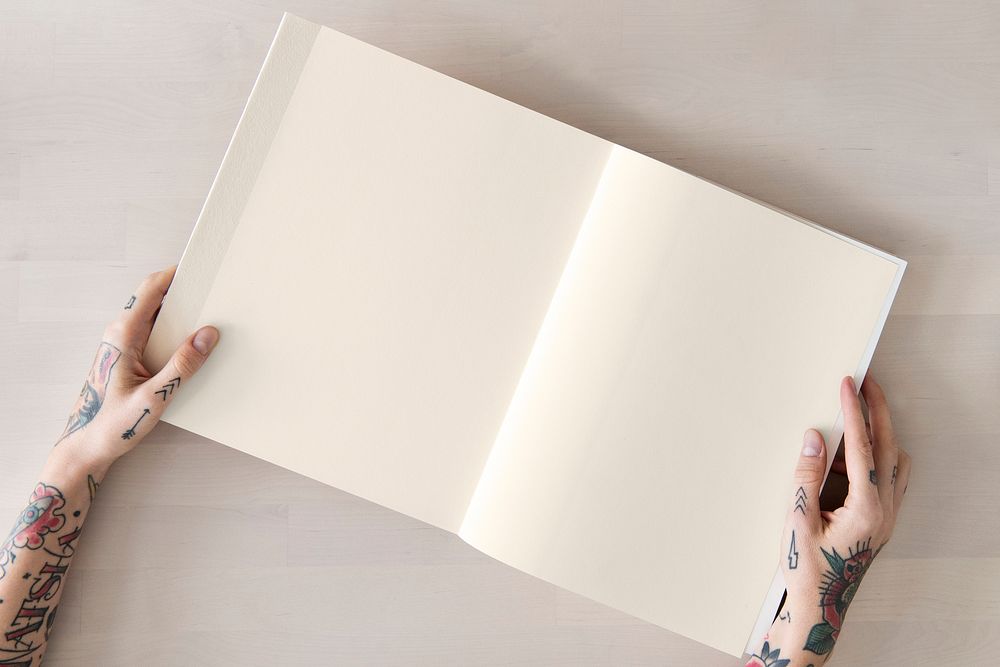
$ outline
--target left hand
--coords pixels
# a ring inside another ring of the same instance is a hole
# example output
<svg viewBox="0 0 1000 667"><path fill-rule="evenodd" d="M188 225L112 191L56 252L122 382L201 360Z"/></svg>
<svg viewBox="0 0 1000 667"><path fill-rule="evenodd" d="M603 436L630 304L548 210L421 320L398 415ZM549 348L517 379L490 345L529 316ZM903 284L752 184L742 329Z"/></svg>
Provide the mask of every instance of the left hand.
<svg viewBox="0 0 1000 667"><path fill-rule="evenodd" d="M135 447L154 426L182 384L199 370L218 341L219 331L213 327L203 327L187 338L179 347L164 367L154 374L142 364L142 356L160 306L172 280L176 266L148 276L127 301L121 315L106 328L90 371L57 445L59 450L71 450L74 459L87 461L95 469L107 469L115 460Z"/></svg>

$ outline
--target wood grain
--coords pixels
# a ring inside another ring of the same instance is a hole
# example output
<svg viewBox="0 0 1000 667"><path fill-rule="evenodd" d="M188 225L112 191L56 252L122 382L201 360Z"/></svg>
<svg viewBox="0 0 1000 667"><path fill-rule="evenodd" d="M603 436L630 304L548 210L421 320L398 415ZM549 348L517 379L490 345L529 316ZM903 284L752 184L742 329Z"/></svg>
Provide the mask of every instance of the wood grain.
<svg viewBox="0 0 1000 667"><path fill-rule="evenodd" d="M833 664L870 666L988 664L1000 650L1000 534L995 517L1000 491L1000 44L1000 4L983 0L954 3L803 3L661 0L429 0L199 2L0 0L0 370L0 515L15 516L62 424L102 329L145 273L177 261L283 10L321 22L532 108L901 255L911 264L872 368L886 387L903 444L914 454L914 472L900 526L853 606ZM47 665L307 664L452 665L736 665L733 659L507 568L442 532L164 424L107 479L69 583Z"/></svg>

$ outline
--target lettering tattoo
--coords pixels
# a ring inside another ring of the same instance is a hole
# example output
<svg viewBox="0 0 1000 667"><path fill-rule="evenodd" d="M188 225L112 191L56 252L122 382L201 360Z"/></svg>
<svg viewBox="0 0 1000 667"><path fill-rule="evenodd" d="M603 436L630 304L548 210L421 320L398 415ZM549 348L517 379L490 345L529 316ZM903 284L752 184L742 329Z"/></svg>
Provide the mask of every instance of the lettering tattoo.
<svg viewBox="0 0 1000 667"><path fill-rule="evenodd" d="M897 472L898 468L899 467L894 465L893 468L891 478L891 485L894 486L896 482Z"/></svg>
<svg viewBox="0 0 1000 667"><path fill-rule="evenodd" d="M25 596L10 622L3 630L4 645L0 649L0 665L20 665L30 667L36 658L40 661L57 613L56 597L59 592L75 551L75 543L81 533L81 528L78 524L68 532L57 536L58 531L65 525L65 517L57 511L65 504L62 494L54 487L39 484L33 497L42 489L55 494L42 497L58 497L61 502L58 506L52 505L48 508L42 521L50 529L40 534L33 547L30 538L26 541L27 548L41 548L47 556L36 575L26 574L25 579L33 579ZM50 532L55 539L46 538Z"/></svg>
<svg viewBox="0 0 1000 667"><path fill-rule="evenodd" d="M74 432L83 428L93 420L99 412L104 401L113 368L121 356L121 350L107 342L102 342L98 348L93 365L85 382L72 412L69 417L63 433L56 444L60 442Z"/></svg>
<svg viewBox="0 0 1000 667"><path fill-rule="evenodd" d="M791 623L791 616L790 611L789 611L779 615L779 620L782 620Z"/></svg>
<svg viewBox="0 0 1000 667"><path fill-rule="evenodd" d="M150 412L150 408L145 408L140 416L136 421L129 429L122 433L122 439L130 439L135 436L136 430L139 424Z"/></svg>
<svg viewBox="0 0 1000 667"><path fill-rule="evenodd" d="M61 492L55 487L39 483L31 495L27 506L22 512L7 538L0 547L0 580L5 576L8 565L16 560L15 549L25 549L36 550L42 547L46 533L60 530L65 523L65 518L59 511L65 504L65 500Z"/></svg>
<svg viewBox="0 0 1000 667"><path fill-rule="evenodd" d="M804 649L822 656L831 652L838 637L848 608L853 599L864 576L870 567L879 550L872 551L870 539L864 543L858 542L854 549L849 549L849 556L845 558L838 554L835 548L829 553L821 547L821 551L830 566L824 573L822 585L819 590L823 621L813 626L809 633Z"/></svg>
<svg viewBox="0 0 1000 667"><path fill-rule="evenodd" d="M788 557L789 569L792 570L797 569L799 553L796 549L796 541L795 532L793 528L791 537Z"/></svg>
<svg viewBox="0 0 1000 667"><path fill-rule="evenodd" d="M744 667L787 667L791 664L791 659L783 658L780 657L780 649L776 648L772 650L769 641L764 641L763 645L759 653L752 655L750 659Z"/></svg>
<svg viewBox="0 0 1000 667"><path fill-rule="evenodd" d="M179 387L180 381L180 377L175 377L166 384L162 386L161 390L154 392L154 394L161 394L164 402L167 400L167 396L172 393L175 388Z"/></svg>
<svg viewBox="0 0 1000 667"><path fill-rule="evenodd" d="M869 480L871 484L876 485L878 481L877 476L875 469L870 469L869 474Z"/></svg>
<svg viewBox="0 0 1000 667"><path fill-rule="evenodd" d="M124 308L124 310L128 310L132 309L132 308L136 302L136 298L135 295L132 295L127 303Z"/></svg>
<svg viewBox="0 0 1000 667"><path fill-rule="evenodd" d="M796 492L795 497L795 504L794 511L801 512L804 516L807 505L807 497L803 487L800 486Z"/></svg>

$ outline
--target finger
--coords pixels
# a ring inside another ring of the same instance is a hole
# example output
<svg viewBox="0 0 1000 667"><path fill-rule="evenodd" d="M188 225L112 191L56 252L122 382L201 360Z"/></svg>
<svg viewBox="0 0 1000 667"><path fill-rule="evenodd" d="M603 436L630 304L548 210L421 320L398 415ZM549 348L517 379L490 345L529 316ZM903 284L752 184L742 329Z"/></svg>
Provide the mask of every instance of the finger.
<svg viewBox="0 0 1000 667"><path fill-rule="evenodd" d="M878 498L876 471L871 443L868 438L855 383L851 377L845 377L841 383L840 394L844 424L844 436L845 460L849 482L849 488L847 502L855 501L864 504L876 503Z"/></svg>
<svg viewBox="0 0 1000 667"><path fill-rule="evenodd" d="M879 496L884 508L892 508L894 495L893 491L898 473L898 452L887 402L881 388L870 374L862 384L862 393L868 408L872 438L873 454L877 479Z"/></svg>
<svg viewBox="0 0 1000 667"><path fill-rule="evenodd" d="M793 527L817 533L821 527L819 497L826 469L827 452L822 435L814 429L809 429L804 434L802 447L794 475L793 494L789 511L789 520Z"/></svg>
<svg viewBox="0 0 1000 667"><path fill-rule="evenodd" d="M131 335L141 357L157 314L176 272L176 265L161 271L153 273L146 277L137 289L130 308L123 310L123 316L126 320Z"/></svg>
<svg viewBox="0 0 1000 667"><path fill-rule="evenodd" d="M219 332L215 327L205 326L189 336L177 349L162 369L144 384L140 391L148 392L152 410L156 415L160 415L173 398L180 386L200 369L218 342Z"/></svg>
<svg viewBox="0 0 1000 667"><path fill-rule="evenodd" d="M176 266L146 276L133 295L127 300L119 317L109 327L106 333L106 339L113 338L112 343L135 354L137 358L141 358L156 315L175 273Z"/></svg>
<svg viewBox="0 0 1000 667"><path fill-rule="evenodd" d="M896 482L893 488L894 498L894 512L898 514L899 509L903 501L907 489L911 468L911 458L908 453L899 448L898 458Z"/></svg>

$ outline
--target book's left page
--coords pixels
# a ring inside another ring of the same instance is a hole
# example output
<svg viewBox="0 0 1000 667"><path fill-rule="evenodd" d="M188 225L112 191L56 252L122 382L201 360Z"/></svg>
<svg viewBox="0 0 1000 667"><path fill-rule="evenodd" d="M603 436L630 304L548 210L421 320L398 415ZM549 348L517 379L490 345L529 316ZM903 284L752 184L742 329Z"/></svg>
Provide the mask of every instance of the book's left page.
<svg viewBox="0 0 1000 667"><path fill-rule="evenodd" d="M332 30L285 15L162 308L147 351L147 362L158 367L191 330L208 323L219 326L223 338L206 367L170 405L165 421L451 531L459 527L611 151L609 143Z"/></svg>

